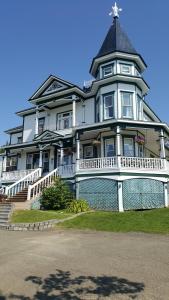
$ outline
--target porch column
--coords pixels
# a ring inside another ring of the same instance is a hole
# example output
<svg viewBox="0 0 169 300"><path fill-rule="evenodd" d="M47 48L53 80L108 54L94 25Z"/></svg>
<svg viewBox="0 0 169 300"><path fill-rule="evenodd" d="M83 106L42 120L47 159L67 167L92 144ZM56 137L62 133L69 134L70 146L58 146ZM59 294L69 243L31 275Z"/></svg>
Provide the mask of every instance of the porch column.
<svg viewBox="0 0 169 300"><path fill-rule="evenodd" d="M165 207L168 207L169 206L169 202L168 199L169 201L168 196L168 183L164 183L164 195L165 203Z"/></svg>
<svg viewBox="0 0 169 300"><path fill-rule="evenodd" d="M122 167L121 166L121 130L120 126L117 126L116 131L116 148L117 164L118 168Z"/></svg>
<svg viewBox="0 0 169 300"><path fill-rule="evenodd" d="M119 212L124 212L123 199L123 189L122 188L123 182L119 181L118 184L118 198Z"/></svg>
<svg viewBox="0 0 169 300"><path fill-rule="evenodd" d="M161 147L160 155L161 159L165 159L166 158L165 147L164 135L164 131L165 130L161 129L160 136L160 149Z"/></svg>
<svg viewBox="0 0 169 300"><path fill-rule="evenodd" d="M41 168L42 170L43 166L43 150L40 150L39 163L39 168Z"/></svg>
<svg viewBox="0 0 169 300"><path fill-rule="evenodd" d="M75 127L76 125L76 99L75 101L76 97L74 95L73 97L73 108L72 121L72 126Z"/></svg>
<svg viewBox="0 0 169 300"><path fill-rule="evenodd" d="M38 135L38 125L39 113L38 109L36 109L36 113L35 126L35 135Z"/></svg>
<svg viewBox="0 0 169 300"><path fill-rule="evenodd" d="M60 155L60 164L61 168L63 165L63 161L64 153L63 144L61 141Z"/></svg>
<svg viewBox="0 0 169 300"><path fill-rule="evenodd" d="M78 171L79 170L79 166L80 154L80 138L79 133L77 133L76 138L76 170Z"/></svg>

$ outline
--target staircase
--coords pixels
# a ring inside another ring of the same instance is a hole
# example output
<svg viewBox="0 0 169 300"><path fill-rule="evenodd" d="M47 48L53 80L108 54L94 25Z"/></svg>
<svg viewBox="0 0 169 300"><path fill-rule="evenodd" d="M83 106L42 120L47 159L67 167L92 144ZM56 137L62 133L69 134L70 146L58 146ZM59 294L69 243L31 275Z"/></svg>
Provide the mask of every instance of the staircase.
<svg viewBox="0 0 169 300"><path fill-rule="evenodd" d="M13 203L15 207L15 209L30 209L31 203L31 202L39 197L42 193L44 189L45 188L51 186L58 175L57 173L57 169L54 170L42 178L42 174L41 169L37 169L31 173L10 186L6 188L6 193L8 197L5 201L6 205L8 202L10 205Z"/></svg>
<svg viewBox="0 0 169 300"><path fill-rule="evenodd" d="M8 224L9 218L13 209L13 204L11 203L0 203L0 226L2 226Z"/></svg>

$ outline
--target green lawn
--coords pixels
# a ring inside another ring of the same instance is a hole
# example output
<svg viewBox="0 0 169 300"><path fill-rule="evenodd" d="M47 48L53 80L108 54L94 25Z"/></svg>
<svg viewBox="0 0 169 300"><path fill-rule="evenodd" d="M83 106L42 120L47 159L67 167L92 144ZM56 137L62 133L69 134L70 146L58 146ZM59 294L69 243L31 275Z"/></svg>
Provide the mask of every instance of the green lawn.
<svg viewBox="0 0 169 300"><path fill-rule="evenodd" d="M73 215L73 214L65 212L64 210L62 211L47 211L29 210L18 210L14 212L11 217L11 223L31 223L45 221L53 219L62 219Z"/></svg>
<svg viewBox="0 0 169 300"><path fill-rule="evenodd" d="M133 211L123 213L105 212L102 211L98 212L88 213L84 215L80 216L76 218L57 225L57 227L77 229L88 229L101 231L120 232L136 232L159 233L169 233L169 209L158 209L146 211Z"/></svg>

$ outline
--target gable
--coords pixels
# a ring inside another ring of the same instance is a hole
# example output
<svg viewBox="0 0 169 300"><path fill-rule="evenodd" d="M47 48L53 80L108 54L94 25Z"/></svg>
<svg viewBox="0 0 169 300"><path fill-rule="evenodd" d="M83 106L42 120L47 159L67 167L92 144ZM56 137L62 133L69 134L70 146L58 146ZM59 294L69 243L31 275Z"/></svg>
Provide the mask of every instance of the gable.
<svg viewBox="0 0 169 300"><path fill-rule="evenodd" d="M46 89L42 94L41 96L43 96L51 94L56 92L59 91L63 90L68 88L69 87L56 80L54 80Z"/></svg>
<svg viewBox="0 0 169 300"><path fill-rule="evenodd" d="M30 101L36 99L37 99L41 97L49 96L56 93L61 91L70 89L74 87L74 85L70 83L55 76L51 75L39 88L33 95L30 99Z"/></svg>
<svg viewBox="0 0 169 300"><path fill-rule="evenodd" d="M35 139L33 140L38 141L42 141L40 142L48 141L48 142L53 140L58 139L64 136L61 136L63 135L47 130L45 131L39 135L35 137Z"/></svg>

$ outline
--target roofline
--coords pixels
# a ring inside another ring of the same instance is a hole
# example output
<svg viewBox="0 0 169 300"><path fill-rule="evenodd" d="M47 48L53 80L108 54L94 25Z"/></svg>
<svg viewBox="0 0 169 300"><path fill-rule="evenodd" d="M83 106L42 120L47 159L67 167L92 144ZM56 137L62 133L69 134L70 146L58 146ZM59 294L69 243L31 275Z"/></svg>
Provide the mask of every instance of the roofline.
<svg viewBox="0 0 169 300"><path fill-rule="evenodd" d="M19 126L18 126L14 128L9 129L4 131L6 134L17 133L18 132L22 132L23 130L23 125Z"/></svg>

